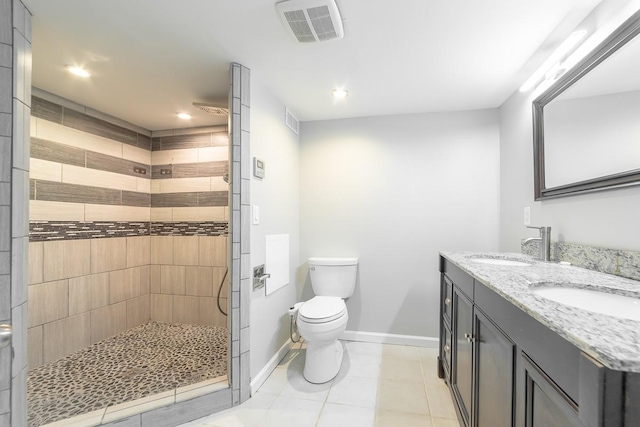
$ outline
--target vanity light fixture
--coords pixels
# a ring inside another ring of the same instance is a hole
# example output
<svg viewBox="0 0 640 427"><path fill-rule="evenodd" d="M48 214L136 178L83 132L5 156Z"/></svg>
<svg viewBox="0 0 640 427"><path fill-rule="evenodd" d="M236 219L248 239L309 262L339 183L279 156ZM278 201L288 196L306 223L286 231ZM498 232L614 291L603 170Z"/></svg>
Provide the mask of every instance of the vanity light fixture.
<svg viewBox="0 0 640 427"><path fill-rule="evenodd" d="M69 72L77 76L85 78L90 77L90 73L81 67L69 66L67 68Z"/></svg>
<svg viewBox="0 0 640 427"><path fill-rule="evenodd" d="M567 56L576 50L580 42L587 35L587 30L580 30L572 33L553 53L520 88L520 92L526 92L536 87L539 82L547 77L559 78L558 71L562 69L562 63L566 60ZM550 74L549 72L553 67L556 72ZM562 70L561 74L567 70Z"/></svg>
<svg viewBox="0 0 640 427"><path fill-rule="evenodd" d="M347 97L348 95L348 91L343 89L336 89L332 91L334 98L339 99L343 99Z"/></svg>
<svg viewBox="0 0 640 427"><path fill-rule="evenodd" d="M178 118L185 120L189 120L193 117L190 114L186 113L177 113Z"/></svg>

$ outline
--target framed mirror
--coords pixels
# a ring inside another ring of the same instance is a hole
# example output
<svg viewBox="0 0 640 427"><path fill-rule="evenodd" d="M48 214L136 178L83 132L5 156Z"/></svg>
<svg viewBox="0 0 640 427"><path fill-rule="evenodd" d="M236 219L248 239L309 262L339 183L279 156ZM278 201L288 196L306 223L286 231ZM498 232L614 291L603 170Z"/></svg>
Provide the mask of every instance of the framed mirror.
<svg viewBox="0 0 640 427"><path fill-rule="evenodd" d="M561 77L533 102L534 165L535 199L538 200L640 184L640 37L636 37L640 31L640 11L638 11L574 67Z"/></svg>

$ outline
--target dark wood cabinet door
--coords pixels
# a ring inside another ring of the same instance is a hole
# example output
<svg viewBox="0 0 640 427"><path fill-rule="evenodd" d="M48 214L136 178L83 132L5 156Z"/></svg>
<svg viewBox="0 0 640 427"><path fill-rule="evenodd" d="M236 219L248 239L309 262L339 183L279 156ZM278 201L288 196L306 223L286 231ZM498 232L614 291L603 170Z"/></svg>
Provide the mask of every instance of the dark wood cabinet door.
<svg viewBox="0 0 640 427"><path fill-rule="evenodd" d="M470 338L473 332L473 306L470 300L462 294L454 286L453 293L453 328L452 332L453 338L453 358L451 367L452 371L451 385L459 407L461 414L466 426L470 426L470 413L472 401L473 360L472 345Z"/></svg>
<svg viewBox="0 0 640 427"><path fill-rule="evenodd" d="M514 383L514 363L515 345L485 316L476 309L474 314L475 324L474 342L476 346L475 351L475 382L476 386L474 427L513 427Z"/></svg>
<svg viewBox="0 0 640 427"><path fill-rule="evenodd" d="M538 368L535 364L526 354L522 353L522 365L525 371L525 406L524 410L526 427L578 427L582 426L579 420L576 404L560 389L553 382L543 371Z"/></svg>

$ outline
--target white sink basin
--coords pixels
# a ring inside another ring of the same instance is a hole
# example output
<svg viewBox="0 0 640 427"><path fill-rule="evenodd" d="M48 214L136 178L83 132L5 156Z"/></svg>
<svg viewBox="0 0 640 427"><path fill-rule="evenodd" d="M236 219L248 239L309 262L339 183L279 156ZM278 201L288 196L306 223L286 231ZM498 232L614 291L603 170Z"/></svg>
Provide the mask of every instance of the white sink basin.
<svg viewBox="0 0 640 427"><path fill-rule="evenodd" d="M560 284L555 286L537 286L530 288L533 293L544 298L566 305L597 313L603 314L619 318L640 321L640 298L638 298L588 289L583 289Z"/></svg>
<svg viewBox="0 0 640 427"><path fill-rule="evenodd" d="M469 258L471 261L479 263L486 264L504 266L516 266L520 267L525 266L530 266L531 264L525 262L507 259L491 258Z"/></svg>

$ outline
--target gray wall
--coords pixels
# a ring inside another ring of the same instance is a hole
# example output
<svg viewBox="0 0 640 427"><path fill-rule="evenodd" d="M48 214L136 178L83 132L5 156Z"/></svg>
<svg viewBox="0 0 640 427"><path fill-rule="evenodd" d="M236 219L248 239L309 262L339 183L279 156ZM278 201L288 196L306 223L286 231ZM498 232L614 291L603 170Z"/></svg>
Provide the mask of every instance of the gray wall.
<svg viewBox="0 0 640 427"><path fill-rule="evenodd" d="M523 224L523 208L530 205L532 225L552 226L552 240L618 249L640 251L640 222L637 217L640 210L640 186L555 199L539 202L534 202L533 163L533 139L531 102L540 94L536 91L529 93L515 92L500 108L500 174L501 178L500 233L500 251L520 251L520 243L523 238L537 236L537 231L526 229ZM619 1L605 1L589 16L598 26L594 38L602 39L638 8L627 6L622 8Z"/></svg>
<svg viewBox="0 0 640 427"><path fill-rule="evenodd" d="M473 111L360 118L302 123L301 136L301 262L312 256L357 256L360 260L358 282L354 296L348 300L349 320L347 329L351 331L434 337L438 336L438 297L439 293L438 252L442 250L472 250L495 251L498 246L499 202L499 139L497 110ZM305 280L303 300L312 296L309 280Z"/></svg>
<svg viewBox="0 0 640 427"><path fill-rule="evenodd" d="M260 225L251 225L251 265L256 266L265 263L265 236L273 234L290 234L290 284L265 297L264 289L253 292L251 300L251 374L253 379L287 340L289 336L289 317L287 313L289 307L299 300L299 292L296 283L296 272L299 266L299 235L300 231L299 206L300 195L299 172L299 137L284 125L285 107L267 89L253 73L251 85L251 157L258 157L266 162L266 176L262 181L251 177L251 205L258 205L260 209Z"/></svg>

